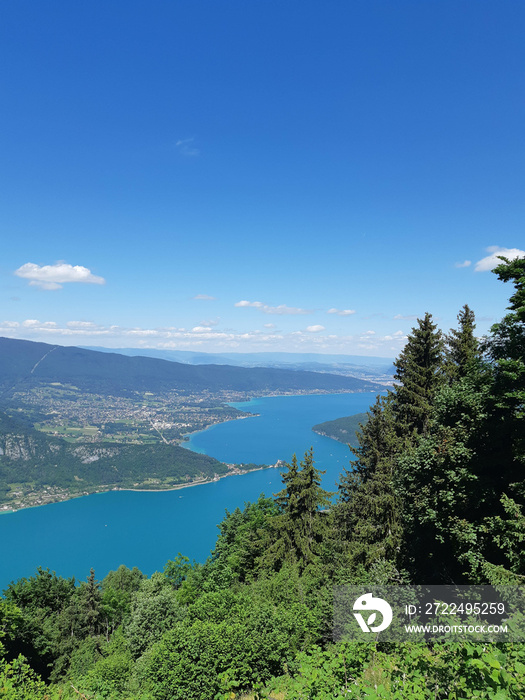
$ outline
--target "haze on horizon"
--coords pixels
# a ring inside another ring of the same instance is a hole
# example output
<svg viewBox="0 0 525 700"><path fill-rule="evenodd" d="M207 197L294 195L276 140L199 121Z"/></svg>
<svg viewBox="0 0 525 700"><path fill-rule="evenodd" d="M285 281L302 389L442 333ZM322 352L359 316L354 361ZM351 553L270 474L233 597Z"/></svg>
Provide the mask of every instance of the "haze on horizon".
<svg viewBox="0 0 525 700"><path fill-rule="evenodd" d="M525 257L523 38L525 7L519 0L423 3L414 0L317 3L175 2L161 0L152 7L136 0L79 4L22 0L4 5L0 39L3 79L1 192L0 336L68 345L189 350L208 352L279 352L365 355L391 358L399 352L416 320L429 310L444 331L456 325L456 313L467 302L475 312L479 336L504 314L509 291L490 272L500 255Z"/></svg>

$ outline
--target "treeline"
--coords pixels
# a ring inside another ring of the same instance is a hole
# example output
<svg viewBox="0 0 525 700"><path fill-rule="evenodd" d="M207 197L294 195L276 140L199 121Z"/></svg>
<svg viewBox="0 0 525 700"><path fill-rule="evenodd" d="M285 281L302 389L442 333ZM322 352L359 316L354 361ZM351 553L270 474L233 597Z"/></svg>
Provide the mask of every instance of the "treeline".
<svg viewBox="0 0 525 700"><path fill-rule="evenodd" d="M428 314L418 322L396 364L396 386L372 407L355 449L352 467L341 476L336 495L325 491L311 451L299 462L294 456L284 473L281 492L225 514L212 556L201 566L180 555L150 578L122 566L98 584L93 571L81 585L44 570L10 585L0 603L0 630L3 637L0 689L8 700L106 699L115 700L212 700L270 698L281 700L383 699L521 700L525 695L525 650L521 644L436 643L431 649L421 644L332 643L332 595L334 585L348 583L374 585L413 583L524 583L523 544L525 537L523 462L525 458L525 260L505 261L495 270L500 279L515 285L507 314L481 343L476 339L474 313L466 306L460 311L458 328L443 336Z"/></svg>

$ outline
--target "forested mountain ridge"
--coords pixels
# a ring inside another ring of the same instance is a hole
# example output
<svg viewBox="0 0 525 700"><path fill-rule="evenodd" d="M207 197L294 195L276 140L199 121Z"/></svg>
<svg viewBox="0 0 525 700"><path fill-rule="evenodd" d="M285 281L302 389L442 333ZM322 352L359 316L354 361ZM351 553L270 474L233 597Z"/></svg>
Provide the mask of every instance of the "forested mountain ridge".
<svg viewBox="0 0 525 700"><path fill-rule="evenodd" d="M263 393L295 391L371 391L377 388L377 384L356 378L306 371L269 368L249 368L224 365L191 365L148 357L132 357L116 354L14 339L0 338L0 392L8 396L15 387L19 390L58 382L74 385L82 391L121 396L136 392L156 392L170 390L185 392L209 392L230 391Z"/></svg>
<svg viewBox="0 0 525 700"><path fill-rule="evenodd" d="M458 315L458 327L443 335L428 312L418 321L396 363L396 386L371 408L354 452L352 468L341 475L335 503L321 486L321 473L310 450L300 462L294 455L282 476L282 491L226 513L211 557L202 566L179 554L149 579L123 565L98 582L93 571L81 585L43 570L10 585L0 603L0 686L8 700L253 700L522 700L525 696L525 647L521 642L480 642L474 637L455 637L429 645L420 642L346 641L332 643L333 587L348 583L365 586L433 583L519 585L525 581L525 477L525 259L504 260L495 270L500 280L514 284L507 314L482 341L476 338L474 313L466 304Z"/></svg>
<svg viewBox="0 0 525 700"><path fill-rule="evenodd" d="M134 348L127 348L109 349L96 346L86 346L86 349L104 352L111 352L131 356L142 356L162 359L194 365L229 365L247 367L265 367L318 372L354 377L384 384L391 384L391 379L394 369L392 363L393 359L371 356L338 355L315 353L262 352L258 353L226 353L220 354L199 352L156 349Z"/></svg>

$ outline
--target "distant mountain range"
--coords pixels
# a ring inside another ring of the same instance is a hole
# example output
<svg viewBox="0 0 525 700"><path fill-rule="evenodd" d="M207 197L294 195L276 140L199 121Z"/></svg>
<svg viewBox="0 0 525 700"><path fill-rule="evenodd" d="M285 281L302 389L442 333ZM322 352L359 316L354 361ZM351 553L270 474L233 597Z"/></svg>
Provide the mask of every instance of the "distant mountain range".
<svg viewBox="0 0 525 700"><path fill-rule="evenodd" d="M138 356L128 356L113 352L104 352L0 337L0 394L6 397L14 388L18 390L57 382L74 385L82 391L116 395L125 395L137 392L157 392L173 390L189 393L206 391L213 392L232 391L265 393L299 391L373 391L379 388L376 383L358 378L327 373L269 367L242 367L220 364L186 364L169 360Z"/></svg>
<svg viewBox="0 0 525 700"><path fill-rule="evenodd" d="M201 352L143 348L128 348L110 349L98 346L86 346L85 349L106 352L112 352L130 356L145 356L191 364L228 364L236 366L277 366L313 363L323 365L332 365L336 364L386 368L391 366L394 358L338 354L302 353L275 352L239 353L207 353Z"/></svg>
<svg viewBox="0 0 525 700"><path fill-rule="evenodd" d="M394 373L393 359L381 357L334 354L271 352L247 353L225 353L219 354L188 351L130 348L109 349L101 347L86 347L85 349L95 350L101 352L114 352L128 356L139 356L150 357L194 365L212 364L221 365L230 365L244 367L260 367L307 371L335 374L373 381L390 384Z"/></svg>

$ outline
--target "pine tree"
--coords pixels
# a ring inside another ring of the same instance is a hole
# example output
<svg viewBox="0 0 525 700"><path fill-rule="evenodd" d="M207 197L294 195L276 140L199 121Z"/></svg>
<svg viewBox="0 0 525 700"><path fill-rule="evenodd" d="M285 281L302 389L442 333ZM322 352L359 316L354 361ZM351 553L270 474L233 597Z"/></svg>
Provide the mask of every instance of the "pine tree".
<svg viewBox="0 0 525 700"><path fill-rule="evenodd" d="M330 504L330 498L333 494L321 488L321 479L324 472L314 467L313 448L306 452L302 462L299 483L300 489L297 495L298 501L298 510L297 514L304 539L302 549L306 559L314 552L316 540L320 532L318 525L321 518L320 509L326 509Z"/></svg>
<svg viewBox="0 0 525 700"><path fill-rule="evenodd" d="M81 622L87 635L92 637L99 633L99 619L102 611L101 606L101 597L100 585L96 582L94 569L92 568L86 582L82 583L78 591L79 605L81 612Z"/></svg>
<svg viewBox="0 0 525 700"><path fill-rule="evenodd" d="M325 472L314 467L313 448L309 449L298 467L296 455L293 456L291 464L286 464L287 470L282 475L284 489L275 495L281 513L273 518L274 539L264 559L278 568L285 561L297 563L301 569L313 562L319 555L325 528L323 509L329 506L331 494L321 487L321 477Z"/></svg>
<svg viewBox="0 0 525 700"><path fill-rule="evenodd" d="M368 422L362 426L358 438L359 446L351 449L356 458L352 463L353 470L344 470L338 486L338 502L334 510L334 517L340 539L347 543L346 548L353 565L362 564L366 567L379 558L396 560L401 534L400 503L394 492L393 479L397 457L402 444L396 433L392 405L392 395L386 397L378 396L376 402L370 409Z"/></svg>
<svg viewBox="0 0 525 700"><path fill-rule="evenodd" d="M399 458L407 450L414 449L420 436L427 430L436 393L443 380L443 344L440 332L427 313L409 337L406 346L395 363L397 384L387 397L379 397L369 413L369 419L358 437L359 447L352 449L356 459L351 463L355 471L344 474L339 485L339 501L335 510L334 518L342 538L348 542L347 549L352 563L364 565L366 569L378 558L387 559L396 564L403 535L401 501L396 492L396 486Z"/></svg>
<svg viewBox="0 0 525 700"><path fill-rule="evenodd" d="M284 485L284 489L274 495L276 502L281 510L290 514L296 511L297 507L297 497L301 487L301 481L299 475L299 467L296 454L294 454L290 463L285 463L286 471L281 472L281 480Z"/></svg>
<svg viewBox="0 0 525 700"><path fill-rule="evenodd" d="M399 435L407 438L408 443L413 442L416 435L425 433L432 408L433 398L443 379L443 343L441 333L433 322L431 314L426 313L423 320L418 319L418 327L413 329L404 349L394 364L397 370L394 376L398 383L394 391L393 407Z"/></svg>
<svg viewBox="0 0 525 700"><path fill-rule="evenodd" d="M523 475L525 459L525 258L510 260L501 256L502 263L493 270L500 280L513 283L515 290L509 301L508 312L500 322L492 326L491 334L485 346L494 374L489 427L491 438L492 465L498 465L490 474L495 497L499 497L501 505L498 513L495 508L489 510L481 529L484 554L481 569L490 583L516 582L516 576L523 578L525 571L523 556L523 544L525 540L525 489Z"/></svg>
<svg viewBox="0 0 525 700"><path fill-rule="evenodd" d="M479 356L479 344L474 332L476 326L475 321L475 314L466 303L457 316L458 322L458 330L452 329L446 337L446 351L447 365L446 370L451 382L465 375L468 369Z"/></svg>
<svg viewBox="0 0 525 700"><path fill-rule="evenodd" d="M491 336L487 345L488 353L495 366L497 391L500 407L506 410L510 418L519 423L522 435L524 434L523 423L525 419L525 258L521 258L511 261L502 257L502 263L493 270L503 282L513 281L515 288L515 292L510 298L509 313L498 323L491 328ZM524 458L522 441L520 459Z"/></svg>

